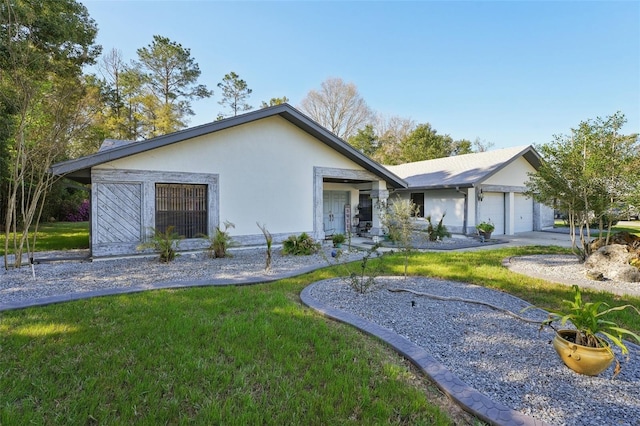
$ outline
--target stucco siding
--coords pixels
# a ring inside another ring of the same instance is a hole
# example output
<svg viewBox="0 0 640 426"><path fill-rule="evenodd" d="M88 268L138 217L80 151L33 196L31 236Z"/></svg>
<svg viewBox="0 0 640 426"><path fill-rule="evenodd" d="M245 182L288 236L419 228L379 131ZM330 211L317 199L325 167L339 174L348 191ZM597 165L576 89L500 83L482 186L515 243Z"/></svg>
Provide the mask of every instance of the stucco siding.
<svg viewBox="0 0 640 426"><path fill-rule="evenodd" d="M232 235L253 235L261 233L255 223L264 223L273 234L314 230L314 166L362 171L361 167L284 119L276 116L202 136L127 157L100 165L94 169L141 170L167 172L212 173L219 176L219 221L227 220L235 224L235 229L231 229Z"/></svg>
<svg viewBox="0 0 640 426"><path fill-rule="evenodd" d="M482 182L483 185L497 185L520 186L524 186L529 179L528 173L532 173L535 172L535 168L523 157L519 157L499 171Z"/></svg>

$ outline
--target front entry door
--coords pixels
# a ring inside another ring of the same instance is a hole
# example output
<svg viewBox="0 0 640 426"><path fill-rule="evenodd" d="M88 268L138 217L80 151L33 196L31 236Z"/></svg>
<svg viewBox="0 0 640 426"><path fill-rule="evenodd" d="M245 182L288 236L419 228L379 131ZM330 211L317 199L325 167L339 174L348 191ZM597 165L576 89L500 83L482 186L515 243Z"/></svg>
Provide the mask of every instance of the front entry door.
<svg viewBox="0 0 640 426"><path fill-rule="evenodd" d="M330 235L340 233L345 235L345 218L344 214L345 210L345 205L349 203L349 192L341 191L323 191L323 221L325 234Z"/></svg>

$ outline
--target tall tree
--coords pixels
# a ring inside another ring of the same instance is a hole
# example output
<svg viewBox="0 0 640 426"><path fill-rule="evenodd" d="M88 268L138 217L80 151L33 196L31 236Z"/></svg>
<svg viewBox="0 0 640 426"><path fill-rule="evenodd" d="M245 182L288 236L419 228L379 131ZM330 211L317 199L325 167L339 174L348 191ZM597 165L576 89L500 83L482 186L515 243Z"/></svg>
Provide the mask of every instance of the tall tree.
<svg viewBox="0 0 640 426"><path fill-rule="evenodd" d="M9 180L4 198L5 218L5 268L8 267L8 248L11 240L15 255L14 266L20 266L25 243L29 252L33 250L36 232L34 236L33 245L29 248L29 228L35 220L36 226L44 201L53 179L48 172L50 165L64 153L67 141L76 131L80 120L78 104L83 95L80 77L83 65L93 63L101 48L93 44L98 29L84 6L72 0L61 0L53 2L36 2L21 0L3 0L0 7L0 104L10 106L2 120L8 122Z"/></svg>
<svg viewBox="0 0 640 426"><path fill-rule="evenodd" d="M196 84L201 72L189 49L165 37L154 35L152 43L148 46L137 50L138 61L135 65L137 70L142 74L147 92L140 100L144 106L148 125L144 137L152 137L172 132L185 127L187 123L187 117L194 114L191 108L191 101L209 97L214 93L204 85Z"/></svg>
<svg viewBox="0 0 640 426"><path fill-rule="evenodd" d="M404 139L400 143L400 154L396 164L410 162L420 161L451 156L472 153L472 143L467 140L454 140L448 135L440 135L429 123L425 123L418 126Z"/></svg>
<svg viewBox="0 0 640 426"><path fill-rule="evenodd" d="M626 120L623 114L617 113L612 116L602 119L584 121L568 135L557 135L553 141L537 148L545 161L535 174L531 174L527 186L527 194L540 202L551 205L567 213L570 227L570 235L574 252L582 261L590 255L590 223L599 222L601 237L604 224L609 230L611 226L610 220L605 224L603 219L610 217L613 210L628 202L639 179L637 169L639 155L638 135L622 135L618 133Z"/></svg>
<svg viewBox="0 0 640 426"><path fill-rule="evenodd" d="M271 98L268 103L264 101L262 101L261 106L261 108L265 108L282 104L289 102L289 99L285 96L281 97L283 98L276 97L278 98Z"/></svg>
<svg viewBox="0 0 640 426"><path fill-rule="evenodd" d="M400 145L402 141L406 139L416 127L416 123L413 120L397 116L385 117L379 115L375 122L375 129L379 139L379 146L375 154L375 159L383 164L387 164L391 165L399 163L401 156L401 149Z"/></svg>
<svg viewBox="0 0 640 426"><path fill-rule="evenodd" d="M348 139L348 143L361 152L366 155L372 158L376 156L377 151L379 147L379 139L374 130L373 125L369 124L362 129L358 130L356 134Z"/></svg>
<svg viewBox="0 0 640 426"><path fill-rule="evenodd" d="M224 76L222 82L218 83L218 87L222 90L222 100L218 102L221 106L230 108L230 113L225 116L237 116L238 113L251 110L253 107L249 105L246 101L251 94L253 90L248 88L247 84L244 80L240 79L239 75L232 71ZM221 114L218 118L225 115Z"/></svg>
<svg viewBox="0 0 640 426"><path fill-rule="evenodd" d="M319 91L311 90L301 102L300 108L313 119L339 137L345 139L355 135L358 130L371 123L373 119L373 113L359 93L355 84L351 83L345 83L341 78L330 78L322 83Z"/></svg>

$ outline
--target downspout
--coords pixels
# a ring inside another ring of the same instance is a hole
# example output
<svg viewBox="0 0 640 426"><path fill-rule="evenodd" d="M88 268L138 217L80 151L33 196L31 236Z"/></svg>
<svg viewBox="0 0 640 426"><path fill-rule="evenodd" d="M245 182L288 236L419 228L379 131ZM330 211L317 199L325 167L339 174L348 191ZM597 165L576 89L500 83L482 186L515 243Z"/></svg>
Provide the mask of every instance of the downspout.
<svg viewBox="0 0 640 426"><path fill-rule="evenodd" d="M466 192L460 191L460 187L456 186L456 192L457 192L463 195L464 199L464 204L463 225L463 235L467 235L468 212L468 193Z"/></svg>

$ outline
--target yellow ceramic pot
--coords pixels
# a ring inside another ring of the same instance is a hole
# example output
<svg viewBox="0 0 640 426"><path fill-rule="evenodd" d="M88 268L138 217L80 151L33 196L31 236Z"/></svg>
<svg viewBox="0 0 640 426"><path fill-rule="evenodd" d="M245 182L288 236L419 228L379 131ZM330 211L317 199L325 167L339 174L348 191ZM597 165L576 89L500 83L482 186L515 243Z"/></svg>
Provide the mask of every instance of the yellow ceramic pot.
<svg viewBox="0 0 640 426"><path fill-rule="evenodd" d="M575 339L576 330L558 330L553 340L553 345L556 351L567 366L578 373L593 376L597 375L607 369L614 360L614 356L610 348L593 348L576 344L571 341Z"/></svg>

